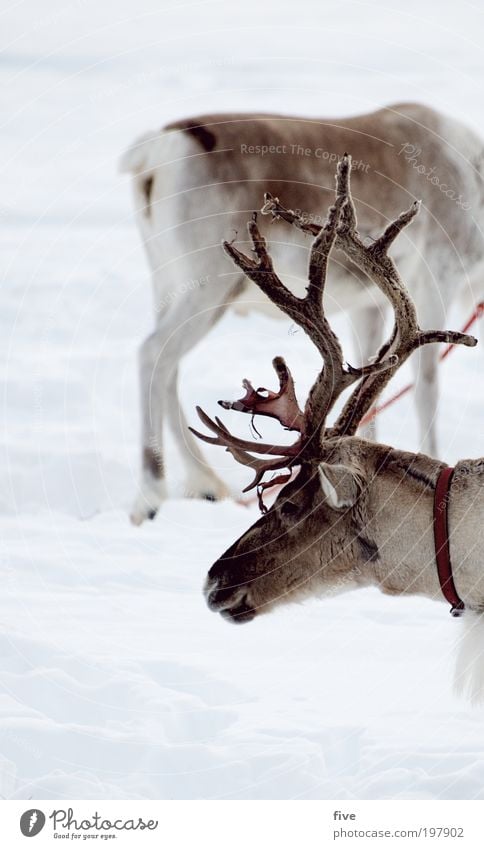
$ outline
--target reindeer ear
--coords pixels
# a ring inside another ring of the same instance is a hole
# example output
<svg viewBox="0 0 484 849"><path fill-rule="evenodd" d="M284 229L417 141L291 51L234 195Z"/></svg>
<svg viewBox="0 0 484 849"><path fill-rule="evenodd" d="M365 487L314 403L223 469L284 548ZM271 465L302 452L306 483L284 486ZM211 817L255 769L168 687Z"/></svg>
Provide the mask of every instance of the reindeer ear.
<svg viewBox="0 0 484 849"><path fill-rule="evenodd" d="M340 464L333 464L321 462L318 467L319 474L321 485L329 506L335 509L340 509L353 506L356 502L361 491L361 477L355 470L348 466Z"/></svg>

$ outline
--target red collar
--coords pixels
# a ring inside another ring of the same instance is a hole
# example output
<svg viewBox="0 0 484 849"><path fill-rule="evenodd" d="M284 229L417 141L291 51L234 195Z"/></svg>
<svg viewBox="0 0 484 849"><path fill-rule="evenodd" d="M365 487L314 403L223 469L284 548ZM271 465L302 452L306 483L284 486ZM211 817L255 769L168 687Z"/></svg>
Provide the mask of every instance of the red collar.
<svg viewBox="0 0 484 849"><path fill-rule="evenodd" d="M451 606L451 615L460 616L464 612L465 606L458 594L454 583L450 553L448 513L448 507L450 500L450 488L455 468L447 467L440 472L437 482L434 499L434 534L437 569L442 593Z"/></svg>

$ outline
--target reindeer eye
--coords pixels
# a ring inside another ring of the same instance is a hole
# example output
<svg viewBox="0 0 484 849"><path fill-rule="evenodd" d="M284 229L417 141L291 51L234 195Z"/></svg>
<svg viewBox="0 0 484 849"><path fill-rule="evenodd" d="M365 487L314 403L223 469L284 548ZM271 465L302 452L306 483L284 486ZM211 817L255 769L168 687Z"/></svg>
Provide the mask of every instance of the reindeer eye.
<svg viewBox="0 0 484 849"><path fill-rule="evenodd" d="M286 516L290 516L295 515L298 511L298 506L290 501L285 501L282 505L280 509L282 515Z"/></svg>

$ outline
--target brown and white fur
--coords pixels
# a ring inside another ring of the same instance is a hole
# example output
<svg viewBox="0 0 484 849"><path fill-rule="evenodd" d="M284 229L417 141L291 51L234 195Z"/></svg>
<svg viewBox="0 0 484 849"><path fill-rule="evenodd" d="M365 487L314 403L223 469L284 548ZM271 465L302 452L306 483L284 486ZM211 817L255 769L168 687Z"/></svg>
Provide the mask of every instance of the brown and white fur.
<svg viewBox="0 0 484 849"><path fill-rule="evenodd" d="M207 584L210 606L236 622L242 622L302 596L331 594L341 589L376 586L389 595L418 594L444 602L436 568L433 529L433 501L437 477L445 464L421 454L406 452L356 437L325 441L321 462L307 468L284 487L271 509L231 546L211 569ZM459 594L469 609L484 613L484 573L481 554L484 544L484 459L460 461L456 466L448 509L454 577ZM238 612L243 599L246 614Z"/></svg>
<svg viewBox="0 0 484 849"><path fill-rule="evenodd" d="M356 437L327 443L322 461L285 486L271 509L231 546L211 568L206 583L206 595L209 607L233 623L244 623L281 605L311 596L327 596L361 587L375 586L388 595L421 595L445 604L437 575L433 529L433 505L436 480L444 464L424 455L403 452ZM482 557L484 544L484 459L460 461L455 470L448 509L451 553L456 587L467 608L463 623L453 623L453 636L462 640L456 668L458 690L467 691L473 700L482 700L484 693L484 573Z"/></svg>
<svg viewBox="0 0 484 849"><path fill-rule="evenodd" d="M223 238L242 237L249 212L260 208L263 192L268 191L311 220L320 220L332 193L335 162L347 150L353 158L352 182L361 235L371 237L413 199L422 199L422 212L409 235L401 238L393 255L415 301L422 327L443 327L449 307L458 295L474 300L484 288L484 243L480 233L483 204L482 177L484 148L481 140L467 127L427 107L414 104L397 104L370 114L333 120L273 115L241 114L206 115L178 122L140 138L123 156L121 169L132 174L136 214L153 279L156 324L152 334L141 344L140 356L143 467L141 485L130 516L136 524L155 514L166 495L162 440L164 419L169 420L187 471L187 490L193 495L217 498L227 493L224 485L207 465L195 440L189 434L177 394L179 360L208 333L226 310L272 309L271 305L225 257L219 245ZM382 298L347 261L339 257L332 263L326 301L327 313L357 310L358 346L363 363L375 352L380 339ZM428 346L413 356L421 448L434 457L437 453L435 418L437 399L437 346ZM282 275L296 293L304 288L308 256L308 239L296 230L287 231L276 221L271 230L271 252Z"/></svg>

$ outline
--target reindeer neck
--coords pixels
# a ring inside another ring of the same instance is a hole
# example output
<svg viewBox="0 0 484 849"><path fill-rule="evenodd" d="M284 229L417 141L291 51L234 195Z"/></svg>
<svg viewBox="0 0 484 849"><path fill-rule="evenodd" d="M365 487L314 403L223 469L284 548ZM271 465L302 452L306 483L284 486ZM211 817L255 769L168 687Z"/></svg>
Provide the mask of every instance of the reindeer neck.
<svg viewBox="0 0 484 849"><path fill-rule="evenodd" d="M374 581L383 592L390 594L421 594L433 599L444 601L437 574L433 524L435 487L439 473L446 464L423 455L404 452L382 446L373 446L374 476L370 489L369 522L368 530L378 547L379 557L372 565ZM469 608L484 610L484 564L482 553L484 546L484 460L470 460L457 463L451 488L448 509L451 559L455 582L459 594Z"/></svg>

